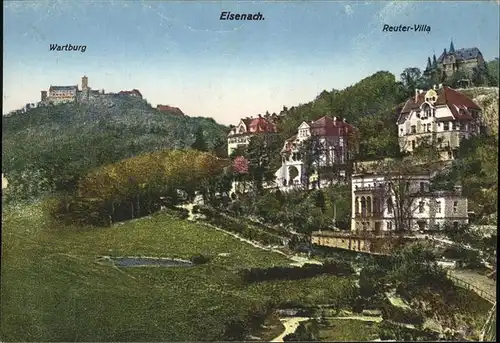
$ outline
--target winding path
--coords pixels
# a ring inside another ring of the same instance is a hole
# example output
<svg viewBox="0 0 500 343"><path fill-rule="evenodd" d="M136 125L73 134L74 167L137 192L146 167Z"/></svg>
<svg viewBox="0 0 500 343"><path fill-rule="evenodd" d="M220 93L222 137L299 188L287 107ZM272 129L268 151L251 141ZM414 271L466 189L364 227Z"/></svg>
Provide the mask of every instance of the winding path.
<svg viewBox="0 0 500 343"><path fill-rule="evenodd" d="M226 234L234 237L253 246L262 250L271 251L282 255L287 257L292 260L291 265L300 267L307 263L310 264L315 264L322 265L322 262L305 257L294 255L290 255L283 252L277 249L265 246L261 244L242 237L236 234L207 223L202 224L207 225L214 229L222 232ZM178 206L189 211L188 217L187 219L191 221L195 221L196 219L193 213L193 208L194 204L191 203Z"/></svg>
<svg viewBox="0 0 500 343"><path fill-rule="evenodd" d="M301 322L308 320L312 318L304 317L293 317L289 318L284 318L280 319L285 328L285 330L278 336L272 340L270 341L273 342L284 342L283 339L286 335L290 334L295 332Z"/></svg>

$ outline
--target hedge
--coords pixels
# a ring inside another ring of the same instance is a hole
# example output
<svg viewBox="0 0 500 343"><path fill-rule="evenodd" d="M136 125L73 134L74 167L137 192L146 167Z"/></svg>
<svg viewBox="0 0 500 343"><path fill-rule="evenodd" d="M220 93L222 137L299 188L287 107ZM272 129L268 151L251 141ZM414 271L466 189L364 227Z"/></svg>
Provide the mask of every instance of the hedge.
<svg viewBox="0 0 500 343"><path fill-rule="evenodd" d="M411 309L407 309L395 306L387 302L382 308L382 319L390 320L394 322L411 324L416 325L421 325L424 323L425 319L423 315Z"/></svg>
<svg viewBox="0 0 500 343"><path fill-rule="evenodd" d="M322 265L306 264L301 267L283 267L257 268L245 269L240 271L240 275L244 282L250 283L274 280L295 280L313 277L324 274L329 274L341 276L346 276L351 275L355 272L348 262L338 261L330 261Z"/></svg>
<svg viewBox="0 0 500 343"><path fill-rule="evenodd" d="M187 219L189 216L189 210L188 210L184 208L174 207L167 207L161 210L163 211L170 215L180 219Z"/></svg>
<svg viewBox="0 0 500 343"><path fill-rule="evenodd" d="M428 329L413 329L404 327L384 320L379 326L379 335L381 340L411 341L435 341L439 339L439 334Z"/></svg>
<svg viewBox="0 0 500 343"><path fill-rule="evenodd" d="M236 233L247 239L259 242L266 245L283 245L283 238L279 236L263 230L256 228L252 225L245 224L238 220L221 214L209 207L203 206L199 206L193 209L193 210L206 216L208 222L225 230Z"/></svg>

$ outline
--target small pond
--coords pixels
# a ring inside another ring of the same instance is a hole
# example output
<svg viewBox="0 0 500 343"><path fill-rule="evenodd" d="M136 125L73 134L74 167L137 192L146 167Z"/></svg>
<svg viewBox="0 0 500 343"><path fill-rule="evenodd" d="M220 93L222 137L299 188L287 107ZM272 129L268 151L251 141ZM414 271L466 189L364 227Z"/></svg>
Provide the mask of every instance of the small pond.
<svg viewBox="0 0 500 343"><path fill-rule="evenodd" d="M111 263L119 267L147 267L151 266L156 267L190 267L196 265L190 261L170 258L139 257L103 257L99 259L99 262L104 263Z"/></svg>

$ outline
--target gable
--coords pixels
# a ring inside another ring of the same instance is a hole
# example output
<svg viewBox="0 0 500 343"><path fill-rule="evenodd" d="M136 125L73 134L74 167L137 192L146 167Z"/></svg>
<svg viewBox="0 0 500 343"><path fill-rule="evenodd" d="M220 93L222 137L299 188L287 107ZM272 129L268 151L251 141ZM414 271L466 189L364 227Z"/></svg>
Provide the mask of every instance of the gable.
<svg viewBox="0 0 500 343"><path fill-rule="evenodd" d="M237 133L240 133L247 132L247 128L246 125L243 120L240 120L240 122L236 130Z"/></svg>
<svg viewBox="0 0 500 343"><path fill-rule="evenodd" d="M300 123L302 124L298 127L298 130L304 129L308 129L311 127L306 123L308 122L303 121L305 122Z"/></svg>

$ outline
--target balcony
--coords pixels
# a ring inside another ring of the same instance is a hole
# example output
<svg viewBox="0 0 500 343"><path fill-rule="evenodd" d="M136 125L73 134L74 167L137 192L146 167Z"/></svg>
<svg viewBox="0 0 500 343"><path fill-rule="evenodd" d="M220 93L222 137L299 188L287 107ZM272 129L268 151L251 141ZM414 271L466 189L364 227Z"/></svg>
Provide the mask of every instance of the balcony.
<svg viewBox="0 0 500 343"><path fill-rule="evenodd" d="M363 192L381 192L385 191L385 187L375 186L355 186L354 193Z"/></svg>
<svg viewBox="0 0 500 343"><path fill-rule="evenodd" d="M369 212L361 213L355 213L355 218L363 218L370 219L370 218L374 219L383 218L383 212L381 211L376 211L378 212L374 212L368 213Z"/></svg>

